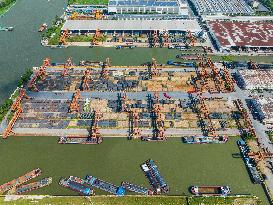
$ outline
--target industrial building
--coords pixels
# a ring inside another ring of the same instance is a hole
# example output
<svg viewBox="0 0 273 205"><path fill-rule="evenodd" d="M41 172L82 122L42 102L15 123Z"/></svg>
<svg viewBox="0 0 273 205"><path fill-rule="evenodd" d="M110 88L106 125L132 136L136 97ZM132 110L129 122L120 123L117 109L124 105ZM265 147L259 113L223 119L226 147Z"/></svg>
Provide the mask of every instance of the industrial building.
<svg viewBox="0 0 273 205"><path fill-rule="evenodd" d="M95 33L99 29L101 33L108 34L146 34L152 31L167 31L170 33L183 33L189 30L196 33L202 31L201 27L195 19L191 20L192 19L185 19L183 20L95 20L91 21L87 20L67 20L62 28L63 31L68 29L71 33Z"/></svg>
<svg viewBox="0 0 273 205"><path fill-rule="evenodd" d="M108 6L108 13L117 14L129 14L127 13L134 14L169 14L188 15L188 6L185 0L167 0L169 1L163 0L158 1L154 0L110 0Z"/></svg>
<svg viewBox="0 0 273 205"><path fill-rule="evenodd" d="M258 52L273 52L273 21L246 21L248 20L243 21L217 20L207 21L207 23L210 33L214 39L219 50L222 51L250 51L252 50Z"/></svg>
<svg viewBox="0 0 273 205"><path fill-rule="evenodd" d="M273 70L239 70L237 73L238 82L242 88L250 90L259 89L273 89Z"/></svg>
<svg viewBox="0 0 273 205"><path fill-rule="evenodd" d="M247 3L243 0L191 0L191 1L195 7L198 14L201 15L207 15L226 14L226 15L239 14L250 15L254 13L254 12L250 6L246 4Z"/></svg>

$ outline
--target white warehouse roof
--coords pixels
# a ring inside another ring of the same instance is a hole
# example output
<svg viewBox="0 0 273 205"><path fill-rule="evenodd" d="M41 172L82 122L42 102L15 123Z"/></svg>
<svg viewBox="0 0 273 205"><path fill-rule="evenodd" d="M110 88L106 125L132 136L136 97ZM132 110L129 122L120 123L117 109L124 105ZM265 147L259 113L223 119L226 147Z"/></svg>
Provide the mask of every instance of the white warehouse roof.
<svg viewBox="0 0 273 205"><path fill-rule="evenodd" d="M67 30L65 29L77 31L80 30L88 30L92 31L98 29L105 31L110 30L120 31L127 30L168 30L185 31L189 30L193 32L197 32L202 30L197 21L195 20L189 19L186 19L182 20L67 20L64 25L62 29L63 30Z"/></svg>

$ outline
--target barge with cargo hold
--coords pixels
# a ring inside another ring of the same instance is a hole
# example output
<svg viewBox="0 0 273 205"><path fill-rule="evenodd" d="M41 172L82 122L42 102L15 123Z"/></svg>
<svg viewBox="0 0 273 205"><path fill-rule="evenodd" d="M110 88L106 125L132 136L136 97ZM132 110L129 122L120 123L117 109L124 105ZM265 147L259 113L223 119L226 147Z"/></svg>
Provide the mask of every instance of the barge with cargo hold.
<svg viewBox="0 0 273 205"><path fill-rule="evenodd" d="M230 194L230 188L227 186L192 186L190 189L191 193L195 195L199 195L212 196L228 196L226 195Z"/></svg>

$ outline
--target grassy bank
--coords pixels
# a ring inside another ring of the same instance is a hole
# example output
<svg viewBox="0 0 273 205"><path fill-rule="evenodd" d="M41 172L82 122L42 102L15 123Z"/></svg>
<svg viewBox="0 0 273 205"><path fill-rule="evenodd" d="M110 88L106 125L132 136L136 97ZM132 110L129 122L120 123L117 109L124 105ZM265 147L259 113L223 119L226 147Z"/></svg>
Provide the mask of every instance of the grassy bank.
<svg viewBox="0 0 273 205"><path fill-rule="evenodd" d="M42 205L46 205L50 204L54 205L61 204L59 205L65 204L69 205L76 204L80 204L109 205L160 205L201 205L199 204L206 205L221 205L219 204L228 205L256 205L260 204L258 199L250 196L246 197L228 197L224 198L220 197L213 197L209 198L205 197L184 197L168 196L160 197L162 196L156 197L144 197L134 196L118 197L114 197L96 196L94 197L46 197L42 199L19 199L15 201L4 202L4 197L0 197L0 203L7 204L18 205L33 204L31 203Z"/></svg>
<svg viewBox="0 0 273 205"><path fill-rule="evenodd" d="M7 12L16 2L16 0L0 0L0 16L1 16Z"/></svg>
<svg viewBox="0 0 273 205"><path fill-rule="evenodd" d="M233 138L226 144L200 145L190 145L182 144L180 138L170 139L166 142L160 143L149 143L138 141L129 141L124 138L115 139L111 138L105 138L103 144L97 146L79 145L59 145L56 137L11 137L6 140L0 140L0 157L1 163L5 165L1 167L0 185L1 184L21 175L31 169L38 167L42 168L43 174L38 178L42 178L50 176L53 177L53 184L47 187L31 192L31 194L72 195L78 194L58 185L59 178L72 175L84 178L87 174L96 176L100 178L118 185L123 181L128 181L149 188L149 184L140 168L141 163L150 158L156 161L162 174L169 185L171 195L184 195L189 194L188 189L190 185L229 185L232 190L232 194L252 194L260 197L266 205L266 198L261 186L252 184L242 159L238 158L233 158L232 154L240 153L235 141L239 138ZM108 194L95 189L97 195L104 194Z"/></svg>

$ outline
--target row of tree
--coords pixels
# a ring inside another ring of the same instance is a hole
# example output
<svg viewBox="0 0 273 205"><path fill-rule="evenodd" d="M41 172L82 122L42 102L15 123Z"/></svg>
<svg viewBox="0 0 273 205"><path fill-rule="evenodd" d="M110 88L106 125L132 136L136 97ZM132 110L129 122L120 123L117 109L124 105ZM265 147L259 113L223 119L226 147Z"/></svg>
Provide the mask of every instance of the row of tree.
<svg viewBox="0 0 273 205"><path fill-rule="evenodd" d="M16 1L17 0L3 0L1 1L0 2L0 8L3 8L8 6Z"/></svg>

